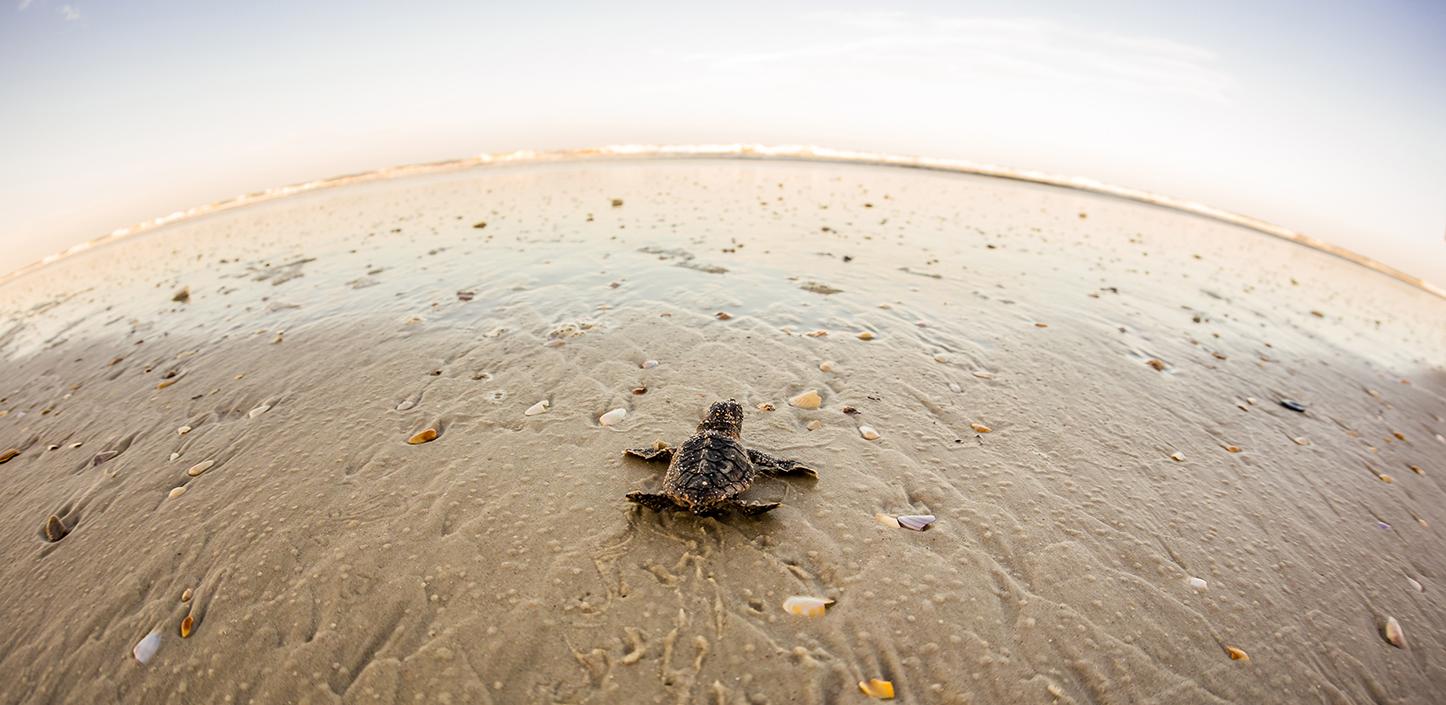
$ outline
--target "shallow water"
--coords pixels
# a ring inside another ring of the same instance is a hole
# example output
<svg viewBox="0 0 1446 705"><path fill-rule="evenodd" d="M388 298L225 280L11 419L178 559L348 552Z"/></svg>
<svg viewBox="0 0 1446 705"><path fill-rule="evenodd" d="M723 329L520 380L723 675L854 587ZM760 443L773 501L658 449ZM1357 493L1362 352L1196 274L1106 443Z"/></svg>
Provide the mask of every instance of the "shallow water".
<svg viewBox="0 0 1446 705"><path fill-rule="evenodd" d="M1178 212L1068 190L905 169L758 160L517 165L343 187L217 214L65 260L0 287L0 353L6 357L0 444L23 452L3 466L0 613L10 627L0 659L3 702L394 702L858 702L857 680L892 679L901 702L1424 702L1445 679L1440 598L1446 308L1440 298L1314 250ZM657 470L620 457L621 448L684 439L711 400L731 397L745 403L744 442L819 467L818 482L763 479L749 495L784 503L760 520L657 515L627 506L623 493L656 486ZM837 599L824 618L806 620L779 607L793 593ZM923 534L879 525L874 514L935 513L940 522ZM168 635L149 665L128 660L131 647L155 627ZM1396 650L1379 633L1388 615L1404 624L1410 647ZM820 411L792 409L784 400L812 387L825 397ZM39 529L54 512L72 533L50 544ZM620 406L630 413L618 428L600 427L597 415ZM182 641L174 627L189 610L197 631ZM430 426L439 440L413 447L405 439ZM36 603L35 595L65 595L63 609ZM185 470L206 458L216 465L194 479ZM522 411L545 398L552 409L529 418ZM1275 404L1284 397L1305 403L1304 415Z"/></svg>

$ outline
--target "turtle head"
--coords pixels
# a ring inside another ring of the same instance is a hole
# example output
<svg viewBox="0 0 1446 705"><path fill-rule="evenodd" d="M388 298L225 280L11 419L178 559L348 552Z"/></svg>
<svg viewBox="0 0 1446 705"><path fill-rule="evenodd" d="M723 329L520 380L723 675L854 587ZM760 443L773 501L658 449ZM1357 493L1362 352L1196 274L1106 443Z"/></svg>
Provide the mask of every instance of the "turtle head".
<svg viewBox="0 0 1446 705"><path fill-rule="evenodd" d="M740 437L743 418L742 406L734 400L730 400L717 402L711 405L706 416L696 429L700 433L710 430L721 433L736 439Z"/></svg>

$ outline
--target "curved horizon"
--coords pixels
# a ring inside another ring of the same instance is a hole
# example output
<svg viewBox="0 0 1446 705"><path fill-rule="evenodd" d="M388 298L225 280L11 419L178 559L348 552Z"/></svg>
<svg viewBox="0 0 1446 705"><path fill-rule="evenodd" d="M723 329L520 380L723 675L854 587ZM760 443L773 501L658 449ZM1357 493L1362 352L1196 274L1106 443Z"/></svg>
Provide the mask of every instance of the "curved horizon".
<svg viewBox="0 0 1446 705"><path fill-rule="evenodd" d="M0 275L0 287L39 271L53 263L171 225L246 206L255 205L320 190L382 180L452 172L492 166L640 159L766 159L905 168L1005 179L1062 188L1134 201L1215 220L1279 238L1353 263L1446 299L1445 288L1349 249L1321 241L1300 232L1261 219L1193 201L1103 182L1089 177L1070 176L963 160L835 149L816 145L772 145L736 143L667 145L649 144L606 145L601 147L545 150L518 150L447 160L396 165L249 192L119 227L105 234L76 244L11 271Z"/></svg>

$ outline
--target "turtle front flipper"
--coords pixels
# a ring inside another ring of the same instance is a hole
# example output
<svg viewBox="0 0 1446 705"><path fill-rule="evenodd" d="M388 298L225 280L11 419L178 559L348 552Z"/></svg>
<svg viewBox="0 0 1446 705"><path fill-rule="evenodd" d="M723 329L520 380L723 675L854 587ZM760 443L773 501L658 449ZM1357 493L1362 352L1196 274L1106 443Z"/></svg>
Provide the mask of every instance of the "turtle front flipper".
<svg viewBox="0 0 1446 705"><path fill-rule="evenodd" d="M748 449L747 454L750 461L762 473L773 475L795 475L817 479L818 475L815 470L796 461L781 459L753 449Z"/></svg>
<svg viewBox="0 0 1446 705"><path fill-rule="evenodd" d="M684 510L665 494L638 492L630 492L625 496L628 500L648 508L656 512L661 512L667 510Z"/></svg>
<svg viewBox="0 0 1446 705"><path fill-rule="evenodd" d="M739 514L747 516L759 515L767 512L781 505L777 502L761 502L733 499L726 503L726 508Z"/></svg>
<svg viewBox="0 0 1446 705"><path fill-rule="evenodd" d="M660 441L656 441L652 447L644 448L636 448L624 450L624 455L629 456L636 457L646 461L667 462L671 462L672 457L675 449Z"/></svg>

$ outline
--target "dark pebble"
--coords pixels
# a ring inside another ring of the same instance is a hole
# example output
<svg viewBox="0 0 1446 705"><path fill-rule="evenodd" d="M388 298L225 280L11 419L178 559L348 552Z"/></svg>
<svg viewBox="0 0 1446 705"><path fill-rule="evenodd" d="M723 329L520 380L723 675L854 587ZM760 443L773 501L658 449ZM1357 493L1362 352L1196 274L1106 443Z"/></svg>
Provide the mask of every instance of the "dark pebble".
<svg viewBox="0 0 1446 705"><path fill-rule="evenodd" d="M1303 413L1306 411L1306 407L1298 402L1286 399L1279 402L1281 406L1296 412Z"/></svg>

